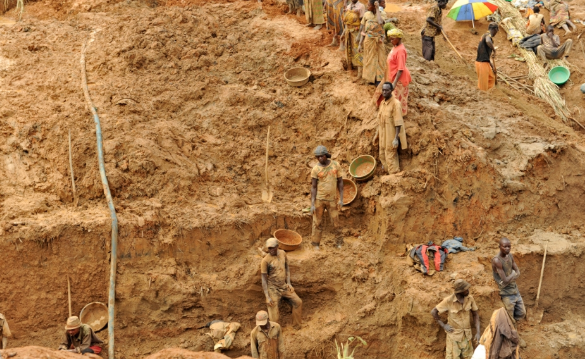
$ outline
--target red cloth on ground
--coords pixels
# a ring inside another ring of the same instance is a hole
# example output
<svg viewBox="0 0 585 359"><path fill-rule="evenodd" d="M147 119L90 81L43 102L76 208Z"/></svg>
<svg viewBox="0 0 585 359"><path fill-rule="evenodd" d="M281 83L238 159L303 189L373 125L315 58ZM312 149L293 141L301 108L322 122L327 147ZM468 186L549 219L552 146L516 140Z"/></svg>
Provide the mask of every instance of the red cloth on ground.
<svg viewBox="0 0 585 359"><path fill-rule="evenodd" d="M102 348L98 346L90 346L89 348L93 350L95 354L100 354L102 350Z"/></svg>
<svg viewBox="0 0 585 359"><path fill-rule="evenodd" d="M408 86L412 79L409 71L406 66L407 53L405 48L402 43L393 48L389 54L387 60L388 77L388 81L393 82L395 78L398 71L403 70L402 74L399 80L405 88Z"/></svg>

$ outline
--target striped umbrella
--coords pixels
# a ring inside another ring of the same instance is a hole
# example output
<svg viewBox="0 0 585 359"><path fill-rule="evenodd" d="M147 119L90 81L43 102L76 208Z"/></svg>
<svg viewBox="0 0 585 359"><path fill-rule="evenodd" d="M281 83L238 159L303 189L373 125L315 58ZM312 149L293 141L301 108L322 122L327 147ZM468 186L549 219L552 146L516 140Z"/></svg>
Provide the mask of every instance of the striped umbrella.
<svg viewBox="0 0 585 359"><path fill-rule="evenodd" d="M458 0L452 7L447 16L448 17L456 21L472 21L477 20L486 16L493 14L494 11L497 10L498 6L486 0Z"/></svg>

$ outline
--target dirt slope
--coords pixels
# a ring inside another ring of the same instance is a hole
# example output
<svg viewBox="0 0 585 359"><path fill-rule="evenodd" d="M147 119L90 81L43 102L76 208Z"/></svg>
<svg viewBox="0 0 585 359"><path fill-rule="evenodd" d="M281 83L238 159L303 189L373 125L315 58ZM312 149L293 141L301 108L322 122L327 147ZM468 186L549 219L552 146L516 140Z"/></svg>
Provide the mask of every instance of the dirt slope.
<svg viewBox="0 0 585 359"><path fill-rule="evenodd" d="M236 320L243 324L229 357L250 354L248 337L256 310L265 309L259 279L259 247L277 227L296 229L308 241L311 221L301 210L309 205L309 174L315 145L325 144L345 170L356 155L378 153L372 141L376 126L371 87L352 83L350 74L343 71L338 50L325 48L331 35L305 28L294 16L283 16L282 6L269 2L261 10L255 1L193 1L184 7L158 6L150 2L78 1L66 6L47 0L29 5L23 22L0 29L1 58L0 137L0 241L6 265L0 281L0 309L6 314L17 337L10 345L56 346L67 313L66 274L72 277L75 313L90 301L106 301L109 252L109 218L98 174L95 147L95 130L80 89L79 52L83 43L93 36L87 55L90 92L102 120L107 171L121 223L117 296L117 357L140 358L170 347L208 351L211 341L196 328L214 318ZM290 328L287 314L283 320L287 348L291 358L322 358L333 354L333 339L342 340L360 334L370 344L359 352L362 357L442 358L445 338L428 313L450 289L450 281L461 276L474 284L472 292L481 308L482 327L500 304L488 265L501 235L512 239L523 274L520 288L529 307L534 304L543 243L565 243L551 255L540 304L546 311L541 324L527 323L522 327L529 357L555 353L561 358L581 355L584 346L579 323L585 314L577 301L584 291L578 280L585 269L580 263L583 226L581 203L584 147L582 135L558 121L544 103L502 87L487 94L476 91L473 69L454 62L451 51L439 40L437 65L420 59L418 31L424 6L415 9L396 14L408 33L406 40L413 79L406 128L411 148L400 156L403 173L388 176L378 173L370 182L359 184L360 197L342 214L344 245L339 249L333 236L325 236L323 252L315 253L306 248L290 253L293 284L304 302L305 324L299 332ZM426 279L407 265L403 255L405 243L439 242L459 234L479 251L452 256L445 272ZM276 194L272 204L261 203L266 133L270 125L270 176ZM287 86L281 74L293 66L306 66L314 73L310 83L298 89ZM68 164L67 134L70 129L73 141L73 164L80 201L74 209ZM454 39L469 37L469 49L477 39L453 25Z"/></svg>

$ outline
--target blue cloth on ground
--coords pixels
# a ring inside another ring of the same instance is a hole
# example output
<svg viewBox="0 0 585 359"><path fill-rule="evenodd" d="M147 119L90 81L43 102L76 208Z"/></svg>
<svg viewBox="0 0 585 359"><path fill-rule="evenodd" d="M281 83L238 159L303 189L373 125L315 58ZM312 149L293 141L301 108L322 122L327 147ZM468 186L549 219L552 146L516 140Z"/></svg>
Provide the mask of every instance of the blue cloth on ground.
<svg viewBox="0 0 585 359"><path fill-rule="evenodd" d="M462 241L463 243L463 238L461 237L454 237L453 239L449 239L444 241L441 245L443 247L447 248L449 251L449 253L454 253L468 251L473 251L477 248L473 247L470 247L470 248L463 246Z"/></svg>

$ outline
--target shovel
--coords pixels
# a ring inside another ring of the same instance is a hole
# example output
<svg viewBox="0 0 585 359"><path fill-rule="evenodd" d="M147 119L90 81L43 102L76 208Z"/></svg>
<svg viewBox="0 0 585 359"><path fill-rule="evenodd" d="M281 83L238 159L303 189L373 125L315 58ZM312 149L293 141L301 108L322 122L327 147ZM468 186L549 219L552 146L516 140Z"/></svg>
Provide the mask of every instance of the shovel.
<svg viewBox="0 0 585 359"><path fill-rule="evenodd" d="M548 242L545 247L542 265L541 271L537 293L536 301L534 309L532 309L531 314L529 317L530 320L539 323L541 322L544 314L544 309L538 309L538 305L540 294L546 259L548 246Z"/></svg>
<svg viewBox="0 0 585 359"><path fill-rule="evenodd" d="M270 125L268 128L266 146L266 155L265 176L265 183L264 187L262 191L262 201L268 203L272 201L273 194L272 187L269 183L268 172L268 163L269 145Z"/></svg>

